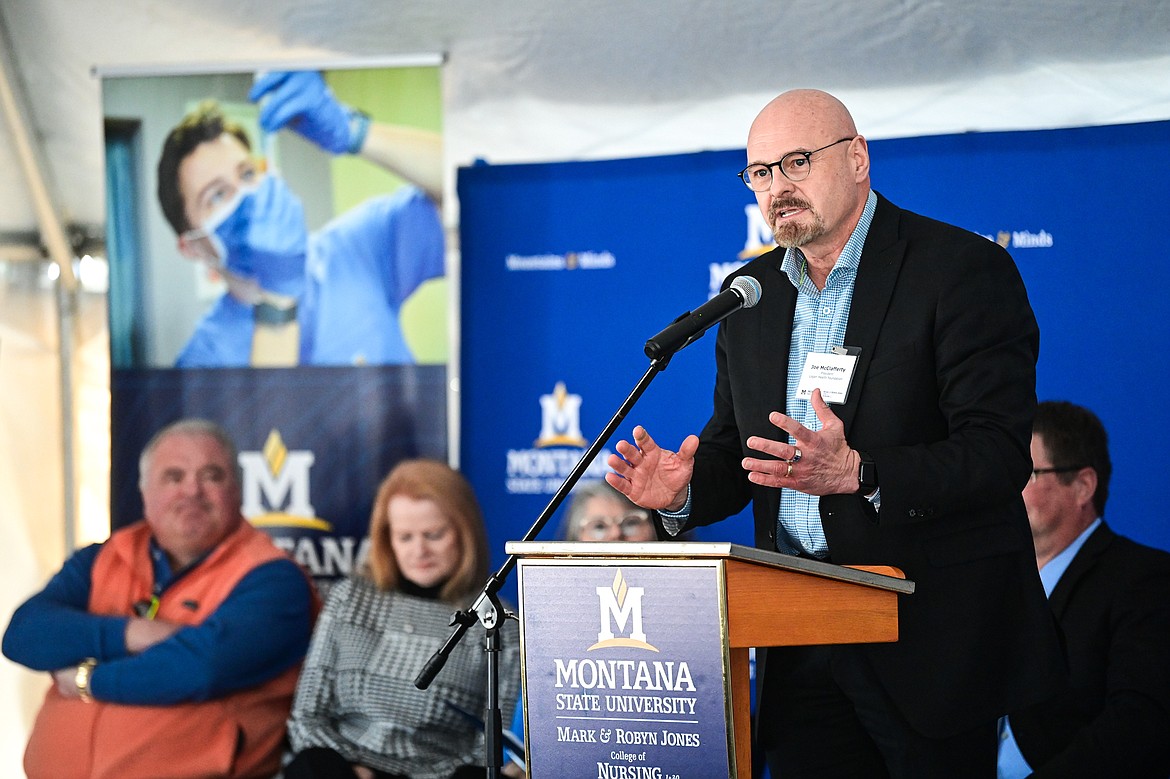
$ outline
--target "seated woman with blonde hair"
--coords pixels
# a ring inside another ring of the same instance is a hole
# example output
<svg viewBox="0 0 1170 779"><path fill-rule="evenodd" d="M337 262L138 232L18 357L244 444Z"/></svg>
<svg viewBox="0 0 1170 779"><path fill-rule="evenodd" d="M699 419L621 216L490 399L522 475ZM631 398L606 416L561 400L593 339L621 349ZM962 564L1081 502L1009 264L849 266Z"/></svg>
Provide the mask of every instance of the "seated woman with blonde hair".
<svg viewBox="0 0 1170 779"><path fill-rule="evenodd" d="M463 712L482 713L485 704L486 664L482 643L469 633L455 648L427 690L416 689L413 679L451 633L450 618L486 581L488 558L486 534L479 505L467 480L443 462L413 459L397 465L381 483L371 515L368 570L333 586L317 625L295 695L288 730L295 756L283 772L286 779L460 779L485 776L481 732ZM505 621L501 629L500 701L516 701L519 687L519 639L515 621ZM509 703L501 716L508 722L513 708Z"/></svg>

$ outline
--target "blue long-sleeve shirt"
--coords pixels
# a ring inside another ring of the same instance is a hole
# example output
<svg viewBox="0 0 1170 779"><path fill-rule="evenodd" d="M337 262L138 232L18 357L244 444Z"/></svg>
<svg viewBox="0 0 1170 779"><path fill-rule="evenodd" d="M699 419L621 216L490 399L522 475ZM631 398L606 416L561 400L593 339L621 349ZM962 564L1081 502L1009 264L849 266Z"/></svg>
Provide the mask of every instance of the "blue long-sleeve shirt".
<svg viewBox="0 0 1170 779"><path fill-rule="evenodd" d="M445 250L444 236L438 209L420 189L408 184L390 195L374 197L345 212L309 236L304 271L304 291L298 302L301 365L357 365L412 364L414 360L398 320L401 307L423 282L444 274ZM201 320L176 360L176 368L248 366L254 329L253 307L224 293Z"/></svg>
<svg viewBox="0 0 1170 779"><path fill-rule="evenodd" d="M200 624L179 629L173 636L135 655L126 649L125 632L129 617L95 615L87 612L91 585L91 572L101 545L92 545L76 552L42 590L17 608L3 637L3 654L11 660L37 671L52 671L78 664L91 656L98 661L90 680L90 689L98 700L134 705L164 705L211 699L270 680L303 659L311 632L312 597L308 580L291 560L279 559L259 566L244 576L221 605ZM155 577L160 593L175 578L163 555L155 555Z"/></svg>

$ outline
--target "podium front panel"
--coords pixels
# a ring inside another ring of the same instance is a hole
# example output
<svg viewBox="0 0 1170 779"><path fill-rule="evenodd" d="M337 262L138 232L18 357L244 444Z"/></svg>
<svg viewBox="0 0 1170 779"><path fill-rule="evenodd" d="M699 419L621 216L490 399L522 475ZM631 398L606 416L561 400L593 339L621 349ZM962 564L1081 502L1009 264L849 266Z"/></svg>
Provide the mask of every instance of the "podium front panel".
<svg viewBox="0 0 1170 779"><path fill-rule="evenodd" d="M736 775L726 628L724 568L721 561L521 559L519 569L528 776L536 779L659 779Z"/></svg>

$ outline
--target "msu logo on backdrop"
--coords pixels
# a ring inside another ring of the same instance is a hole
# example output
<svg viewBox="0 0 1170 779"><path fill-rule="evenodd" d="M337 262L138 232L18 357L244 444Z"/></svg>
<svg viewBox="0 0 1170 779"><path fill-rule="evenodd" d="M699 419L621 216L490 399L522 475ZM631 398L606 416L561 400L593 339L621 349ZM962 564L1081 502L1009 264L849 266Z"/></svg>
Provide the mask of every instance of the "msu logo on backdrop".
<svg viewBox="0 0 1170 779"><path fill-rule="evenodd" d="M746 236L742 249L735 260L724 262L712 262L708 264L709 277L708 299L713 298L720 292L724 279L753 259L776 248L771 232L758 207L754 203L744 206Z"/></svg>
<svg viewBox="0 0 1170 779"><path fill-rule="evenodd" d="M551 393L538 396L536 404L540 411L539 432L530 448L509 449L506 454L506 472L505 487L509 494L554 494L584 454L590 442L582 435L580 419L583 396L569 392L564 381L557 381ZM605 461L611 451L607 449L602 449L584 475L582 481L601 479L606 471Z"/></svg>
<svg viewBox="0 0 1170 779"><path fill-rule="evenodd" d="M260 451L243 450L238 454L242 475L242 513L254 525L267 531L276 545L287 552L313 577L324 594L330 581L351 575L368 555L368 539L335 535L333 523L317 516L311 498L311 469L316 459L313 451L289 449L278 430L272 429Z"/></svg>

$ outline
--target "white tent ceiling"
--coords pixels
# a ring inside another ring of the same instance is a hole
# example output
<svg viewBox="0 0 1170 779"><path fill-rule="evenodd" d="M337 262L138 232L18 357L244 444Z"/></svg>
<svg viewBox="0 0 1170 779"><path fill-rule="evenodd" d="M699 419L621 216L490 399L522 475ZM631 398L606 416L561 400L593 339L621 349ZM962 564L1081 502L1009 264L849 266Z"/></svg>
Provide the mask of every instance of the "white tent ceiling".
<svg viewBox="0 0 1170 779"><path fill-rule="evenodd" d="M0 0L0 42L9 77L27 100L21 118L41 156L53 204L64 223L100 231L104 218L101 73L196 70L286 62L305 66L428 53L444 54L444 130L449 174L478 157L495 162L616 157L742 147L749 121L768 98L789 87L813 86L831 90L852 108L862 133L874 138L979 130L1044 128L1170 119L1170 0L825 0L817 4L784 0L505 0ZM4 336L3 408L13 417L0 427L11 464L0 463L0 478L18 509L5 511L7 537L16 544L0 609L3 613L59 563L56 521L64 514L49 442L63 438L54 405L50 308L45 300L26 317L40 324L31 338L4 328L25 299L13 294L0 299L0 334ZM8 246L11 234L31 236L35 251L38 224L8 123L0 120L0 260L20 255ZM17 775L26 726L43 689L44 679L1 672L0 775ZM78 427L84 435L105 436L106 367L96 359L79 393ZM1110 196L1095 160L1084 160L1085 180L1097 197ZM82 492L82 515L101 516L106 502ZM81 346L81 355L106 355L105 341L95 338ZM45 367L35 382L20 360L28 355ZM24 539L25 528L37 535L38 567ZM82 448L104 457L109 447L81 441ZM85 332L100 331L101 310L90 327Z"/></svg>
<svg viewBox="0 0 1170 779"><path fill-rule="evenodd" d="M1123 4L1086 0L828 0L817 4L782 0L588 0L582 3L522 0L501 3L435 0L0 0L0 13L17 79L29 103L25 120L43 150L50 190L65 223L100 226L103 216L100 78L101 72L293 61L312 64L435 52L444 54L446 156L451 170L479 156L495 162L625 156L743 146L747 123L767 98L791 86L817 86L838 93L853 109L862 133L875 137L961 131L1105 124L1170 118L1170 1L1130 0ZM0 232L34 231L36 221L5 125L0 125Z"/></svg>

